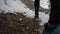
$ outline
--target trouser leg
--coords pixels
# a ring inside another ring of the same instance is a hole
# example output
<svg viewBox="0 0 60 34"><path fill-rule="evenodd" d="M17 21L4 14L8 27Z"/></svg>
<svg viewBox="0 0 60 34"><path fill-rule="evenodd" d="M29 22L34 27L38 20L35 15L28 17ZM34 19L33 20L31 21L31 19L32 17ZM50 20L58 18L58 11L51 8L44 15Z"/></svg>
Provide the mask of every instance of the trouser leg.
<svg viewBox="0 0 60 34"><path fill-rule="evenodd" d="M39 18L39 4L40 4L39 0L35 0L34 4L35 8L35 18Z"/></svg>
<svg viewBox="0 0 60 34"><path fill-rule="evenodd" d="M50 17L48 22L54 24L58 24L60 21L60 0L50 0L51 6L50 12L51 10L50 15Z"/></svg>
<svg viewBox="0 0 60 34"><path fill-rule="evenodd" d="M51 10L49 17L49 19L47 26L45 26L45 31L42 33L46 34L48 31L48 34L52 32L50 31L54 32L52 31L56 28L57 24L60 24L60 0L50 0L51 7L50 12ZM52 29L50 28L48 28L52 26L53 25ZM49 27L48 25L49 23L50 25ZM51 26L51 24L52 24L52 25ZM46 31L47 31L47 32L46 33Z"/></svg>

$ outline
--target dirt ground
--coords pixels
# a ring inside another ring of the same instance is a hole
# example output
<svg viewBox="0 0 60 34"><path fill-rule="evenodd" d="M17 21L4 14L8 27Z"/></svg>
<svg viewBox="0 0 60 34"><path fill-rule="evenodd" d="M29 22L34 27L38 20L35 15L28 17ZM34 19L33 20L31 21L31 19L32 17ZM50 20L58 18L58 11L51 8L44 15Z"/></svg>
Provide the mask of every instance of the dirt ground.
<svg viewBox="0 0 60 34"><path fill-rule="evenodd" d="M22 14L18 13L17 15L10 13L5 13L7 14L1 13L0 16L0 34L40 34L38 30L40 27L39 23L36 22L32 19L28 17L26 17Z"/></svg>

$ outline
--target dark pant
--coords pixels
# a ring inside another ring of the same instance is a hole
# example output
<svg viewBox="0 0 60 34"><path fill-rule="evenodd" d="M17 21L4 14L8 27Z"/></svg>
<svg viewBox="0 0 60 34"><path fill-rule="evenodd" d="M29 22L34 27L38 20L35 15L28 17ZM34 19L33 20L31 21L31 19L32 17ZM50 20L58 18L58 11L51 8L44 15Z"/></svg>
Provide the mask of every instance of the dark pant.
<svg viewBox="0 0 60 34"><path fill-rule="evenodd" d="M51 5L51 9L49 10L51 10L50 14L49 23L55 24L55 25L59 23L60 23L60 0L50 0Z"/></svg>
<svg viewBox="0 0 60 34"><path fill-rule="evenodd" d="M40 0L35 0L34 4L35 10L35 18L38 18L39 16L39 11L38 13L39 10Z"/></svg>
<svg viewBox="0 0 60 34"><path fill-rule="evenodd" d="M49 32L49 34L53 31L57 31L55 29L59 23L60 26L60 0L50 0L51 6L50 12L51 10L50 15L50 17L48 23L54 24L55 25L54 28L50 29L51 28L47 28L49 27L48 24L46 24L45 29L46 30L42 33L46 34L44 33L48 34ZM51 24L51 26L52 26L52 25Z"/></svg>

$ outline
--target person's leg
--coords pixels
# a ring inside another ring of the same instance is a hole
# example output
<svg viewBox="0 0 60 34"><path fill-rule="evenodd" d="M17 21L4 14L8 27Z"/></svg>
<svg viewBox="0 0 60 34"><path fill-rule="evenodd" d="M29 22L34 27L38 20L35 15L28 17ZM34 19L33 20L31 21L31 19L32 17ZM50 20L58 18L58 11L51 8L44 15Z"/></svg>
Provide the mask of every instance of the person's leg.
<svg viewBox="0 0 60 34"><path fill-rule="evenodd" d="M57 24L60 22L60 0L50 0L51 5L51 9L49 10L51 10L50 17L48 22L56 25Z"/></svg>
<svg viewBox="0 0 60 34"><path fill-rule="evenodd" d="M39 10L40 0L35 0L34 4L35 8L35 19L34 17L35 20L39 18Z"/></svg>
<svg viewBox="0 0 60 34"><path fill-rule="evenodd" d="M50 0L51 6L50 12L51 10L50 15L50 16L47 26L45 26L45 33L43 32L45 34L48 32L52 33L51 32L56 28L57 24L60 24L60 0ZM48 34L49 34L50 33L48 33Z"/></svg>

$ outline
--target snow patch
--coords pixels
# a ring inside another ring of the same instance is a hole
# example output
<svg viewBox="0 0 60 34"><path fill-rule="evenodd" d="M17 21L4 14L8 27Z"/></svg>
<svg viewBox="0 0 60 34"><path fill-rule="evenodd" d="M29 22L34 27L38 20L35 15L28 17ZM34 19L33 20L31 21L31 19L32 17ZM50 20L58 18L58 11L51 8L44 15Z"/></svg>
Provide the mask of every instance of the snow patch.
<svg viewBox="0 0 60 34"><path fill-rule="evenodd" d="M22 13L26 16L32 18L34 18L35 14L34 15L35 12L31 10L23 3L19 0L0 0L0 12L9 13L13 13L17 12ZM42 26L45 22L48 22L49 17L50 16L44 13L40 12L39 13L39 19L42 19L42 24L41 22ZM40 0L42 1L44 0L42 0ZM46 1L44 1L44 2L45 2ZM45 8L45 5L44 6ZM25 12L25 13L24 14L24 12ZM20 18L20 20L21 20L21 19Z"/></svg>
<svg viewBox="0 0 60 34"><path fill-rule="evenodd" d="M46 9L49 9L49 2L48 4L49 0L40 0L40 6Z"/></svg>
<svg viewBox="0 0 60 34"><path fill-rule="evenodd" d="M45 9L49 9L49 4L50 6L49 0L40 0L40 6L44 8ZM32 0L30 1L34 1L36 0Z"/></svg>

